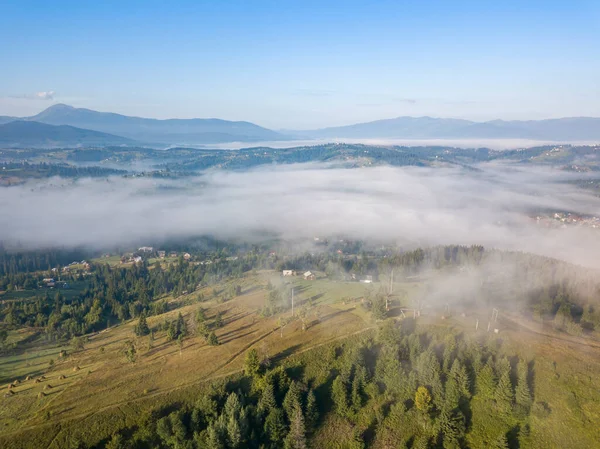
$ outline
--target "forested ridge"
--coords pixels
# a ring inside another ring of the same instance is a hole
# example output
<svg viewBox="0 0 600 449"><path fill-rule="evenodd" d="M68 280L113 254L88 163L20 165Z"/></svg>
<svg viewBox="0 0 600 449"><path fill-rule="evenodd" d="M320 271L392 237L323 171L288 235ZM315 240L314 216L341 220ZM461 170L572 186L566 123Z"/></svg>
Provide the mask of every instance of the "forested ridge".
<svg viewBox="0 0 600 449"><path fill-rule="evenodd" d="M149 411L133 426L118 432L97 447L118 448L143 448L150 447L232 449L243 447L262 448L290 448L322 447L328 426L334 426L338 435L335 447L345 448L384 447L433 448L483 447L502 448L530 448L529 418L534 402L534 375L532 361L506 356L495 339L476 339L450 332L417 332L411 319L399 326L388 319L375 334L352 338L341 344L332 344L277 365L254 349L245 354L244 376L223 382L214 382L206 393L184 405ZM544 405L536 404L533 413L545 414Z"/></svg>
<svg viewBox="0 0 600 449"><path fill-rule="evenodd" d="M43 330L48 339L67 339L102 329L129 319L164 313L170 307L163 298L192 292L201 286L213 285L224 279L238 279L251 270L270 269L318 270L330 279L348 282L368 275L376 279L387 279L393 271L398 279L451 270L445 276L465 277L465 284L472 283L470 271L477 280L475 287L446 292L444 301L466 307L505 307L540 321L551 321L557 328L578 336L586 334L593 336L600 327L600 312L597 301L600 287L595 271L538 256L500 251L485 251L483 247L445 246L385 254L363 251L354 255L339 255L334 244L325 252L271 257L268 251L255 249L235 257L225 257L223 251L212 253L199 253L190 260L179 259L173 262L149 264L145 261L126 266L111 266L100 262L91 264L89 270L75 269L66 272L60 263L81 256L82 252L42 251L26 253L0 253L0 289L24 295L23 299L4 301L0 306L0 319L7 328L33 327ZM267 293L263 313L268 316L290 308L288 288L278 286ZM385 305L385 291L373 291L364 306L382 318ZM422 294L422 302L441 302L435 296L434 281ZM215 290L213 294L225 300L234 296L236 292ZM56 288L49 289L44 282L45 278L56 278ZM351 244L345 247L360 250L360 245ZM196 261L207 256L209 263Z"/></svg>
<svg viewBox="0 0 600 449"><path fill-rule="evenodd" d="M168 173L170 177L185 176L212 168L231 170L242 170L270 164L327 163L348 167L380 165L432 167L454 165L476 171L478 163L498 161L509 162L520 165L529 165L533 164L558 166L567 171L599 171L597 146L574 146L570 145L546 146L501 151L484 148L465 149L446 146L410 146L331 143L289 148L253 147L238 150L175 148L160 150L139 147L77 148L68 148L49 150L4 150L0 152L4 169L0 175L27 178L40 178L54 176L72 177L122 175L128 172L138 175L148 175L145 171L135 170L128 164L144 161L148 167L147 172ZM97 166L80 166L75 164L103 163L109 162L120 169ZM65 164L65 160L75 165Z"/></svg>

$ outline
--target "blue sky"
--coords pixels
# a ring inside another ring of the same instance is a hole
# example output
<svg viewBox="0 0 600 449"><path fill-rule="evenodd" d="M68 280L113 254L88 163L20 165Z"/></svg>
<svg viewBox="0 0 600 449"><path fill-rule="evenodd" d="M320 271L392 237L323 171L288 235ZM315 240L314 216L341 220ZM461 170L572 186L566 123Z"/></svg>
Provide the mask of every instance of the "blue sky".
<svg viewBox="0 0 600 449"><path fill-rule="evenodd" d="M0 115L31 115L56 102L94 109L148 117L211 117L251 121L273 128L306 128L339 125L404 115L452 117L475 119L532 119L569 116L600 116L600 2L594 1L342 1L122 1L0 0Z"/></svg>

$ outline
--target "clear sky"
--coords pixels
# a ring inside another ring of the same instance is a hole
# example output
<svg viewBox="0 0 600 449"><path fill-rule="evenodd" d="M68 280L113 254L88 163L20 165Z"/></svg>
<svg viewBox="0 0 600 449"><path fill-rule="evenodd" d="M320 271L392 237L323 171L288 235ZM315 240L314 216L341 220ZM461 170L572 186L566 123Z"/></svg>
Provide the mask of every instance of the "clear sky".
<svg viewBox="0 0 600 449"><path fill-rule="evenodd" d="M283 1L199 1L128 1L0 0L0 115L32 115L56 102L94 109L148 117L212 117L250 121L272 128L306 128L339 125L404 115L492 119L531 119L571 116L600 116L600 0L412 1Z"/></svg>

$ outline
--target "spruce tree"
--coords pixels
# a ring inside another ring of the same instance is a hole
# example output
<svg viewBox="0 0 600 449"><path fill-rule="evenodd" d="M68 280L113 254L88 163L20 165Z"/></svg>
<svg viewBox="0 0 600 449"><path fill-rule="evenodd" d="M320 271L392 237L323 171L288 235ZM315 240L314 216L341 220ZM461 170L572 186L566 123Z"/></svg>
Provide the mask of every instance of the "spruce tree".
<svg viewBox="0 0 600 449"><path fill-rule="evenodd" d="M292 381L289 387L286 395L282 404L288 418L291 422L291 420L296 408L301 407L301 392L300 385L296 381Z"/></svg>
<svg viewBox="0 0 600 449"><path fill-rule="evenodd" d="M267 436L273 443L277 443L283 440L286 430L286 426L285 422L284 413L282 409L276 407L271 410L267 416L264 423L264 431Z"/></svg>
<svg viewBox="0 0 600 449"><path fill-rule="evenodd" d="M427 449L429 446L429 437L426 435L421 434L415 438L414 442L412 446L412 449Z"/></svg>
<svg viewBox="0 0 600 449"><path fill-rule="evenodd" d="M481 369L477 374L476 379L476 385L478 394L485 398L491 399L493 397L496 386L496 382L494 372L491 366L491 360L490 359Z"/></svg>
<svg viewBox="0 0 600 449"><path fill-rule="evenodd" d="M493 441L489 447L492 449L509 449L507 439L505 434L500 434L497 439Z"/></svg>
<svg viewBox="0 0 600 449"><path fill-rule="evenodd" d="M364 386L366 382L366 369L362 366L357 368L352 382L351 391L351 401L352 407L355 412L358 412L361 408L363 404L363 392Z"/></svg>
<svg viewBox="0 0 600 449"><path fill-rule="evenodd" d="M211 331L207 337L207 343L212 346L220 345L217 337L215 333Z"/></svg>
<svg viewBox="0 0 600 449"><path fill-rule="evenodd" d="M253 376L257 375L260 371L261 365L260 367L260 362L257 350L253 348L246 353L244 365L244 371L246 375Z"/></svg>
<svg viewBox="0 0 600 449"><path fill-rule="evenodd" d="M182 335L186 336L187 334L187 330L185 322L181 312L179 312L176 324L176 336Z"/></svg>
<svg viewBox="0 0 600 449"><path fill-rule="evenodd" d="M438 422L440 431L442 435L442 440L444 449L459 449L461 446L460 442L464 437L466 429L465 424L465 419L460 411L456 411L442 410Z"/></svg>
<svg viewBox="0 0 600 449"><path fill-rule="evenodd" d="M149 334L150 333L150 329L147 323L145 313L142 312L139 317L138 323L135 327L135 334L138 336L144 336Z"/></svg>
<svg viewBox="0 0 600 449"><path fill-rule="evenodd" d="M233 417L238 418L241 410L241 405L240 400L238 396L235 392L229 394L225 403L223 411L227 419Z"/></svg>
<svg viewBox="0 0 600 449"><path fill-rule="evenodd" d="M216 423L212 423L207 429L207 441L206 441L208 449L225 449L225 446L221 438L221 436L216 426Z"/></svg>
<svg viewBox="0 0 600 449"><path fill-rule="evenodd" d="M461 395L468 399L471 397L471 380L467 369L464 365L457 361L459 365L457 376L457 381Z"/></svg>
<svg viewBox="0 0 600 449"><path fill-rule="evenodd" d="M444 372L449 372L453 363L453 360L455 356L456 350L456 342L454 336L450 336L446 338L446 343L444 348L442 368Z"/></svg>
<svg viewBox="0 0 600 449"><path fill-rule="evenodd" d="M227 439L230 448L234 449L240 447L242 441L242 437L239 423L236 416L232 415L229 419L227 426Z"/></svg>
<svg viewBox="0 0 600 449"><path fill-rule="evenodd" d="M197 334L205 338L207 338L210 332L206 322L200 322L197 327L196 330Z"/></svg>
<svg viewBox="0 0 600 449"><path fill-rule="evenodd" d="M522 449L527 449L531 447L531 434L529 424L524 424L519 428L518 439L519 448Z"/></svg>
<svg viewBox="0 0 600 449"><path fill-rule="evenodd" d="M514 400L514 396L513 389L510 377L510 371L511 369L510 364L507 359L502 359L498 364L498 373L499 379L497 387L496 387L494 396L498 404L504 411L508 411L511 407Z"/></svg>
<svg viewBox="0 0 600 449"><path fill-rule="evenodd" d="M527 365L525 361L520 361L517 368L518 373L518 377L515 395L516 402L518 406L523 408L524 410L528 412L532 402L530 389L528 383L528 370Z"/></svg>
<svg viewBox="0 0 600 449"><path fill-rule="evenodd" d="M341 416L346 417L348 414L348 404L347 391L346 386L339 374L333 382L332 387L332 399L335 405L336 412Z"/></svg>
<svg viewBox="0 0 600 449"><path fill-rule="evenodd" d="M167 336L167 340L171 341L177 338L178 333L177 332L175 324L172 321L168 326L166 336Z"/></svg>
<svg viewBox="0 0 600 449"><path fill-rule="evenodd" d="M108 449L125 449L125 444L122 437L119 433L114 433L110 441L106 444L105 448Z"/></svg>
<svg viewBox="0 0 600 449"><path fill-rule="evenodd" d="M265 384L258 402L257 407L259 414L264 415L269 413L273 408L277 407L275 396L273 383L269 380Z"/></svg>
<svg viewBox="0 0 600 449"><path fill-rule="evenodd" d="M284 442L285 449L307 449L306 436L306 432L304 420L300 406L296 406L294 410L291 419L289 432Z"/></svg>
<svg viewBox="0 0 600 449"><path fill-rule="evenodd" d="M315 395L312 389L308 393L306 403L306 424L309 429L314 429L318 422L319 415L318 408Z"/></svg>
<svg viewBox="0 0 600 449"><path fill-rule="evenodd" d="M449 411L453 411L459 407L461 395L457 381L455 377L450 376L446 383L445 390L445 396L444 400L443 409Z"/></svg>

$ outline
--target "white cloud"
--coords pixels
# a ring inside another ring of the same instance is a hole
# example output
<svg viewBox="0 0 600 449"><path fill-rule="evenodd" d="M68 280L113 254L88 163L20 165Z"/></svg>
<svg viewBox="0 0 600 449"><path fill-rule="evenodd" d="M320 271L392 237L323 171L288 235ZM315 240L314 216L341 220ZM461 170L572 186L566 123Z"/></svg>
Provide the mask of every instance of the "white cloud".
<svg viewBox="0 0 600 449"><path fill-rule="evenodd" d="M14 95L8 98L28 100L46 100L50 101L55 99L56 92L52 90L47 91L42 91L31 94Z"/></svg>
<svg viewBox="0 0 600 449"><path fill-rule="evenodd" d="M50 90L52 91L44 91L35 93L35 98L45 100L53 100L55 95L55 91Z"/></svg>

